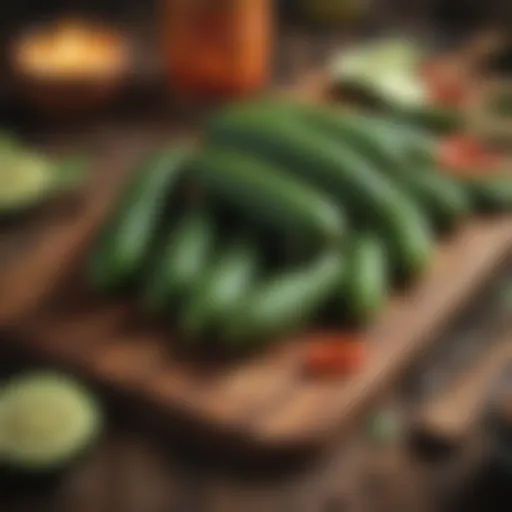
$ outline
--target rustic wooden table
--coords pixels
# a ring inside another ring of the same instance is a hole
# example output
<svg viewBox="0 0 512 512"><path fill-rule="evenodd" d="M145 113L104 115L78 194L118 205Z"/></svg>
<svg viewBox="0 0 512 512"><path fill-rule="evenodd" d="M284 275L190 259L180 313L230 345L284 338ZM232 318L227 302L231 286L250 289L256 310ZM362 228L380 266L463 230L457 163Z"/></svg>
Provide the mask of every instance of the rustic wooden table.
<svg viewBox="0 0 512 512"><path fill-rule="evenodd" d="M412 454L402 439L381 445L369 438L364 429L332 446L316 459L298 463L292 468L234 466L220 457L212 457L176 442L165 442L131 426L129 417L112 418L102 441L83 461L66 473L60 481L49 487L35 489L28 487L3 488L0 497L0 509L4 512L202 512L334 512L351 511L358 512L415 511L436 512L441 510L445 491L460 482L462 477L481 455L481 445L473 445L455 458L433 463L423 463Z"/></svg>
<svg viewBox="0 0 512 512"><path fill-rule="evenodd" d="M435 372L412 368L414 386L422 388L413 392L404 380L381 396L367 416L349 433L313 458L290 460L275 460L273 464L240 462L218 452L208 452L186 440L182 432L158 434L128 406L112 398L108 400L108 425L102 440L85 459L72 468L54 485L42 488L12 487L0 480L0 510L7 512L57 511L110 512L233 512L248 511L289 512L332 512L349 511L384 512L393 510L434 512L453 509L445 508L446 499L452 495L485 454L486 440L478 428L462 441L457 451L443 451L443 457L425 458L424 450L412 449L408 429L411 418L417 418L416 408L421 403L437 403L441 409L458 410L462 416L468 407L462 404L468 401L459 389L472 386L473 377L458 384L458 397L446 399L443 384L451 375L450 364L440 371L437 361L450 358L450 352L444 351L424 366ZM484 293L463 318L459 326L444 336L438 345L447 345L458 337L467 344L466 336L488 320L488 298ZM33 363L10 351L3 350L0 371L4 375L31 367ZM387 440L375 435L375 414L392 414L391 435ZM489 340L489 331L480 332L483 340ZM430 391L433 379L441 389ZM446 416L442 413L433 417L434 423Z"/></svg>
<svg viewBox="0 0 512 512"><path fill-rule="evenodd" d="M355 434L351 439L331 448L323 455L314 460L300 462L293 468L282 469L265 467L234 466L217 456L210 456L175 442L164 442L133 426L127 416L111 417L108 430L100 444L84 460L71 470L55 485L41 489L5 487L0 497L0 510L7 512L82 512L248 512L252 511L285 512L312 512L409 510L438 510L435 506L436 495L432 493L433 480L426 477L430 471L416 462L399 443L381 446L368 442L365 434ZM371 451L371 468L367 463ZM416 508L417 503L423 504L421 509ZM19 368L19 361L11 367Z"/></svg>
<svg viewBox="0 0 512 512"><path fill-rule="evenodd" d="M459 480L481 453L482 445L472 444L458 456L442 463L425 464L411 454L404 436L399 436L392 443L376 444L361 423L359 430L327 449L325 453L313 460L297 462L292 469L233 467L217 455L208 456L179 441L164 442L147 431L138 428L126 412L112 414L104 438L88 457L65 475L58 485L41 490L4 488L0 497L0 511L5 512L59 511L66 512L238 512L243 511L288 512L386 511L393 510L434 512L440 510L444 489ZM309 68L311 62L320 63L336 39L327 37L314 46L293 35L284 47L279 67L283 73L283 82ZM162 136L172 131L166 120L157 123L149 112L146 120L105 121L100 132L96 131L90 142L93 147L105 146L118 137L121 124L128 141L136 139L139 133ZM409 404L398 394L383 396L379 407L390 408L402 419L408 419ZM0 240L2 258L16 257L11 247L23 247L23 236L3 231ZM24 367L27 362L5 356L0 364L6 372ZM74 135L71 131L66 138L72 143ZM147 73L153 73L150 62Z"/></svg>

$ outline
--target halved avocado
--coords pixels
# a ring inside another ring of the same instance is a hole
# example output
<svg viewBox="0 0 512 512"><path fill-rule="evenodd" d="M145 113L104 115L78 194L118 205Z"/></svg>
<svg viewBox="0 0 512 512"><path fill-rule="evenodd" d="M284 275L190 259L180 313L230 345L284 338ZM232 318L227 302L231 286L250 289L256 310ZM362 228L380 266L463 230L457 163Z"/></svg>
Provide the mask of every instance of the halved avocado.
<svg viewBox="0 0 512 512"><path fill-rule="evenodd" d="M5 465L18 471L46 473L64 468L78 458L97 439L102 422L101 410L95 397L86 389L69 377L50 373L36 373L15 378L6 385L0 395L0 459Z"/></svg>

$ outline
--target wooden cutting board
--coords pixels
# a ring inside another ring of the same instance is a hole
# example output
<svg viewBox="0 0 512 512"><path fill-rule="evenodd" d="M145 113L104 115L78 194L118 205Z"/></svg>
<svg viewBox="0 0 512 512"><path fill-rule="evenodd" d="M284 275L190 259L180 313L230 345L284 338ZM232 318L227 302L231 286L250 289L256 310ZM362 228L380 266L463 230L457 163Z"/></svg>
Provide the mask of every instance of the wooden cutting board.
<svg viewBox="0 0 512 512"><path fill-rule="evenodd" d="M433 344L441 332L512 253L512 216L469 221L441 245L429 270L423 278L408 290L394 296L367 335L372 357L362 372L347 380L310 380L302 372L303 359L308 346L308 335L280 343L270 350L243 361L227 363L214 362L199 364L185 361L174 352L172 334L144 317L136 305L126 302L107 301L88 292L80 271L83 257L133 165L133 161L142 150L140 140L131 144L125 140L100 158L90 183L75 206L64 215L57 204L26 229L23 242L16 252L16 256L0 266L0 326L5 332L1 341L40 359L82 375L125 398L136 411L141 406L163 426L179 424L214 445L225 442L254 452L274 454L318 447L328 439L350 427L377 397L393 384L403 371ZM315 77L304 82L300 96L317 97L325 82Z"/></svg>
<svg viewBox="0 0 512 512"><path fill-rule="evenodd" d="M40 219L30 248L0 270L0 320L7 333L3 341L14 343L29 354L83 375L130 399L132 404L143 404L166 421L183 420L203 433L221 435L249 447L279 452L316 446L350 425L369 404L416 358L436 340L436 336L474 295L510 253L512 246L512 216L469 222L442 244L428 273L410 289L392 299L368 336L373 355L371 361L361 373L347 380L314 381L302 373L303 357L308 344L307 336L281 343L271 350L244 361L198 365L182 361L172 350L172 335L143 318L134 304L107 300L91 295L80 274L81 260L97 229L118 191L131 157L125 154L120 159L111 155L99 164L96 175L77 208L67 216L49 217L46 224Z"/></svg>

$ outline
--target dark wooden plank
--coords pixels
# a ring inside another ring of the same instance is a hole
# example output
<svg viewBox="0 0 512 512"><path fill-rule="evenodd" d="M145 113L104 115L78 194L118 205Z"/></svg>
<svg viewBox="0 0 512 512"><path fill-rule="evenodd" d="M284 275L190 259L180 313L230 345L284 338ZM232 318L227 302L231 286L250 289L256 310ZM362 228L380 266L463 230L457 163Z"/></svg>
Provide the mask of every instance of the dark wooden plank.
<svg viewBox="0 0 512 512"><path fill-rule="evenodd" d="M489 350L478 362L466 370L464 374L438 396L429 402L419 411L415 427L420 430L422 434L428 436L449 446L459 445L466 440L477 425L481 416L485 411L485 403L492 384L505 368L512 360L512 330L505 334L501 334L498 341L493 342L489 341Z"/></svg>
<svg viewBox="0 0 512 512"><path fill-rule="evenodd" d="M54 512L67 512L71 510L78 512L108 512L112 510L112 483L113 453L110 437L101 442L95 450L68 475L63 483L59 488L53 498L55 505Z"/></svg>
<svg viewBox="0 0 512 512"><path fill-rule="evenodd" d="M137 435L125 432L119 432L115 440L114 447L115 461L111 468L116 482L112 509L127 512L162 512L168 510L173 510L173 506L180 492L177 479L173 478L169 468L165 462L161 452Z"/></svg>
<svg viewBox="0 0 512 512"><path fill-rule="evenodd" d="M287 509L283 505L283 496L279 486L267 481L260 482L237 478L230 475L216 474L211 474L204 475L200 485L200 494L199 511L204 512L238 512L242 510L246 512L281 512Z"/></svg>

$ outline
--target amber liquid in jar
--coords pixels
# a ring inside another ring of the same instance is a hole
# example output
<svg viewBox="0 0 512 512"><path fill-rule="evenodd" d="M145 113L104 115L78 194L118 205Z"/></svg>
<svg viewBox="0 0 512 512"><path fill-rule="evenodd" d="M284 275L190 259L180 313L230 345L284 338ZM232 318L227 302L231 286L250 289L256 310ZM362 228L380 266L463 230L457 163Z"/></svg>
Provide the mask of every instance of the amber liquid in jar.
<svg viewBox="0 0 512 512"><path fill-rule="evenodd" d="M190 96L231 97L250 95L264 88L269 76L271 28L271 0L164 0L165 28L164 38L166 67L169 83L173 89Z"/></svg>

